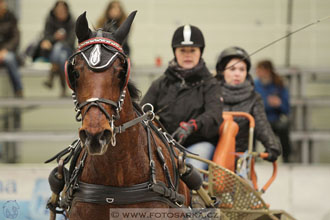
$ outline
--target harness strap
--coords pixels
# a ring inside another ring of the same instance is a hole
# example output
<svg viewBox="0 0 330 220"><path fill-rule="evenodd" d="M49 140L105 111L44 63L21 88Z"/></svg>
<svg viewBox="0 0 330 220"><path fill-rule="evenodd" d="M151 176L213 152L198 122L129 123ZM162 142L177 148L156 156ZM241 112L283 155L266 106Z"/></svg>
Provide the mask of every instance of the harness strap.
<svg viewBox="0 0 330 220"><path fill-rule="evenodd" d="M166 141L168 139L149 121L154 119L154 114L152 111L144 112L138 112L139 108L135 106L134 107L137 112L138 117L117 127L114 127L115 132L118 133L124 132L128 128L138 123L144 122L142 124L146 130L147 134L147 145L150 164L150 179L148 182L127 187L117 187L92 184L79 181L79 177L83 171L84 165L87 155L87 151L83 152L83 155L78 165L77 162L78 158L82 150L79 139L75 143L71 150L72 152L74 151L70 166L70 179L66 179L66 196L64 196L60 202L59 207L66 207L69 211L72 204L72 202L78 201L102 204L134 204L142 202L162 202L174 208L182 207L185 200L185 196L178 193L178 172L175 168L176 166L174 159L175 154L172 147L172 142ZM157 148L152 130L162 139L168 149L175 174L174 177L174 185L171 179L167 165L166 166L164 155ZM151 137L153 139L159 158L164 170L167 182L169 183L169 188L165 183L156 180L156 175L155 162L152 153ZM96 98L92 98L81 104L80 107L97 103L99 106L101 102L109 104L110 102L115 103L110 100ZM57 156L70 152L69 148L60 153Z"/></svg>
<svg viewBox="0 0 330 220"><path fill-rule="evenodd" d="M165 174L166 179L170 187L175 190L176 188L173 183L172 179L170 175L168 167L166 163L165 158L162 152L162 150L158 145L156 149L157 150L157 154L161 164L164 172ZM153 140L156 145L155 139L154 141L154 137L153 139ZM153 135L152 136L153 138ZM175 173L174 174L175 176Z"/></svg>
<svg viewBox="0 0 330 220"><path fill-rule="evenodd" d="M44 162L44 163L48 163L56 159L57 159L57 162L60 160L58 159L65 155L71 151L70 148L70 146L66 148L49 159Z"/></svg>
<svg viewBox="0 0 330 220"><path fill-rule="evenodd" d="M99 102L107 104L112 105L115 107L117 107L117 103L111 100L106 99L102 98L91 98L87 100L79 105L79 108L81 108L90 103L95 102Z"/></svg>
<svg viewBox="0 0 330 220"><path fill-rule="evenodd" d="M68 163L74 154L75 150L80 147L80 141L79 139L75 139L77 140L73 141L71 145L70 145L66 148L51 158L45 161L45 163L48 163L56 159L57 159L57 164L61 158L65 155L69 153L70 153L64 160L64 165Z"/></svg>
<svg viewBox="0 0 330 220"><path fill-rule="evenodd" d="M114 132L117 133L121 133L123 132L128 128L143 121L150 119L150 117L154 117L153 116L152 112L148 112L136 118L121 125L117 127L116 126Z"/></svg>
<svg viewBox="0 0 330 220"><path fill-rule="evenodd" d="M157 184L153 184L150 188L155 192L158 193L166 198L167 198L176 203L177 206L182 207L185 201L185 196L181 194L180 194L174 189L169 188L162 182L158 182Z"/></svg>
<svg viewBox="0 0 330 220"><path fill-rule="evenodd" d="M150 183L156 184L156 172L155 161L153 160L152 153L150 137L151 137L151 132L149 127L146 127L147 135L147 143L148 153L150 164Z"/></svg>
<svg viewBox="0 0 330 220"><path fill-rule="evenodd" d="M69 172L70 178L74 170L77 163L79 157L82 150L82 145L81 147L80 139L77 140L79 140L79 144L77 148L74 150L74 154L70 163Z"/></svg>
<svg viewBox="0 0 330 220"><path fill-rule="evenodd" d="M113 106L117 108L118 106L119 105L115 102L114 101L102 98L91 98L87 100L79 105L78 108L80 111L77 111L76 119L77 118L80 116L81 112L81 109L86 106L87 106L87 108L83 116L84 117L87 113L89 109L93 106L100 108L100 109L105 115L108 120L110 120L112 119L109 114L100 103L108 104L109 105Z"/></svg>
<svg viewBox="0 0 330 220"><path fill-rule="evenodd" d="M158 129L152 122L149 122L148 124L151 128L162 141L165 145L167 149L170 154L171 161L173 169L174 177L174 186L176 190L178 190L179 184L179 173L176 167L174 156L175 158L176 156L172 147L173 145L170 146L170 143L163 135ZM169 181L173 182L170 180L169 180Z"/></svg>
<svg viewBox="0 0 330 220"><path fill-rule="evenodd" d="M118 103L114 102L114 101L102 98L91 98L89 99L77 106L77 109L81 109L86 106L87 106L87 108L83 116L83 118L92 106L98 107L105 115L108 120L111 122L112 118L102 105L100 103L108 104L117 108L120 108L121 104L124 100L123 96L126 94L124 92L123 95L121 95ZM142 115L117 127L114 128L114 132L115 134L124 132L126 129L140 122L148 120L153 120L154 116L153 112L149 111ZM78 111L76 117L77 119L80 115L82 111Z"/></svg>
<svg viewBox="0 0 330 220"><path fill-rule="evenodd" d="M185 200L184 196L179 194L173 190L166 187L164 183L159 182L155 184L150 185L149 182L138 184L128 187L117 187L91 184L79 181L78 184L79 188L75 194L73 202L82 202L102 204L113 204L117 205L130 204L134 204L144 202L153 202L151 201L163 202L174 208L178 208L183 204Z"/></svg>
<svg viewBox="0 0 330 220"><path fill-rule="evenodd" d="M78 179L83 169L85 164L84 164L87 157L87 151L86 149L83 155L81 161L80 159L79 165L75 167L71 174L70 179L67 184L68 188L67 186L66 192L69 192L68 197L70 201L72 196L73 196L74 192L74 191L77 187L78 188L77 182L79 182Z"/></svg>

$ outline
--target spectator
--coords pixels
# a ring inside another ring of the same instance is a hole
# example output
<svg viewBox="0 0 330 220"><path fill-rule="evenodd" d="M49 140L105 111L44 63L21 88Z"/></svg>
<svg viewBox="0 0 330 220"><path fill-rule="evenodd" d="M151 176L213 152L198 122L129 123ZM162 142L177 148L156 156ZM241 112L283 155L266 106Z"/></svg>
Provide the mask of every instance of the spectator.
<svg viewBox="0 0 330 220"><path fill-rule="evenodd" d="M266 114L269 121L274 132L279 138L283 148L283 162L289 162L289 158L291 150L291 145L289 135L289 122L288 117L290 109L289 100L289 93L282 79L276 72L272 62L269 60L263 60L257 63L256 70L256 74L258 78L255 81L255 89L262 97L264 102Z"/></svg>
<svg viewBox="0 0 330 220"><path fill-rule="evenodd" d="M49 59L52 65L48 80L44 82L45 86L52 88L53 84L53 80L55 75L59 75L62 89L61 96L65 96L66 86L64 70L65 61L66 61L73 51L75 41L74 26L74 21L72 16L70 12L69 6L66 1L58 0L55 4L51 10L47 18L45 25L44 33L44 37L40 44L40 48L39 55L44 58Z"/></svg>
<svg viewBox="0 0 330 220"><path fill-rule="evenodd" d="M114 30L112 31L114 31L126 20L127 16L120 2L121 1L113 0L115 1L110 1L103 14L99 19L97 23L97 28L103 28L106 24L110 23L114 24L112 26ZM126 55L130 56L130 48L126 40L125 40L122 46L124 51Z"/></svg>
<svg viewBox="0 0 330 220"><path fill-rule="evenodd" d="M265 113L262 99L260 95L254 91L254 84L251 76L249 72L251 65L249 56L244 49L237 47L231 47L222 51L219 57L216 65L217 77L221 86L224 104L223 111L238 111L250 113L255 118L255 135L256 139L261 141L269 155L266 159L272 162L277 160L278 157L281 153L281 146L274 134L268 121ZM249 127L249 121L244 118L235 118L235 120L239 126L239 131L236 137L236 152L244 152L248 149Z"/></svg>
<svg viewBox="0 0 330 220"><path fill-rule="evenodd" d="M203 51L205 46L203 34L197 27L190 25L186 25L178 28L175 32L172 39L172 47L174 54L174 59L169 62L169 66L163 75L154 81L142 100L140 104L150 103L154 106L156 114L160 117L160 121L171 135L190 151L199 154L202 158L211 159L218 139L218 129L222 121L222 107L220 99L220 89L215 78L211 74L207 68L202 56ZM199 168L206 169L207 165L197 161L188 160L188 162Z"/></svg>
<svg viewBox="0 0 330 220"><path fill-rule="evenodd" d="M13 88L15 97L23 97L23 88L21 79L21 75L18 69L18 62L16 53L19 45L20 36L17 24L17 20L14 14L8 10L7 4L5 0L0 0L0 64L3 64L7 68L9 75Z"/></svg>

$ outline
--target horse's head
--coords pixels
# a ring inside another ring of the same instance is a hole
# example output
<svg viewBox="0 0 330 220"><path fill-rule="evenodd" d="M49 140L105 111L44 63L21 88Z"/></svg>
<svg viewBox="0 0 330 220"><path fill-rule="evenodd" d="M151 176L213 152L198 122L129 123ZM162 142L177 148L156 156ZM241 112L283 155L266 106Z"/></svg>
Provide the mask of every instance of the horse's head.
<svg viewBox="0 0 330 220"><path fill-rule="evenodd" d="M115 140L114 121L118 118L124 99L129 76L130 66L129 60L124 53L121 46L127 35L136 13L136 11L131 13L124 23L114 32L111 32L111 27L102 30L90 31L86 17L86 12L79 16L76 23L76 34L78 39L79 45L77 52L70 57L66 65L66 75L69 86L75 93L77 102L76 106L79 114L81 114L82 122L82 126L79 132L80 139L91 155L101 155L105 153L110 142L114 145Z"/></svg>

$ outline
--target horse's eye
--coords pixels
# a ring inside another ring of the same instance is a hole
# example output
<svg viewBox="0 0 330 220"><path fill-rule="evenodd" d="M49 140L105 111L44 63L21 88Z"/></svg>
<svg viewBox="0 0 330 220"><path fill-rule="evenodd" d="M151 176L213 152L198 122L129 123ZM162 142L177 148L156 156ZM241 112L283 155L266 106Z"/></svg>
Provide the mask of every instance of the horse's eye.
<svg viewBox="0 0 330 220"><path fill-rule="evenodd" d="M126 73L125 69L121 69L118 75L118 78L123 79L124 78Z"/></svg>

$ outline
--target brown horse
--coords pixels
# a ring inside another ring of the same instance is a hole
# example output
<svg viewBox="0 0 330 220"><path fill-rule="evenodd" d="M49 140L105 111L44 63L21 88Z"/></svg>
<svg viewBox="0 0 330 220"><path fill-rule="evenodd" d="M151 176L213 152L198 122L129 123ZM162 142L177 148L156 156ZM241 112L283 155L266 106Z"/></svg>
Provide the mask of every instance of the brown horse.
<svg viewBox="0 0 330 220"><path fill-rule="evenodd" d="M138 97L138 91L132 83L128 82L129 72L129 60L123 52L121 46L128 33L136 12L133 12L117 31L110 33L111 28L106 27L102 30L93 31L89 29L85 13L79 16L76 23L76 33L79 43L78 51L69 59L66 68L69 86L75 91L78 113L81 117L82 123L79 133L82 146L82 150L77 160L75 172L76 179L70 177L74 183L67 186L71 192L72 203L70 204L69 219L73 220L92 219L109 220L109 209L113 207L151 207L155 208L180 207L178 198L185 198L183 206L190 204L189 190L175 172L177 164L175 153L162 138L152 127L149 116L138 110L135 101ZM160 190L152 190L155 183L163 183ZM172 194L165 196L157 191L167 190ZM162 160L162 153L165 160Z"/></svg>

